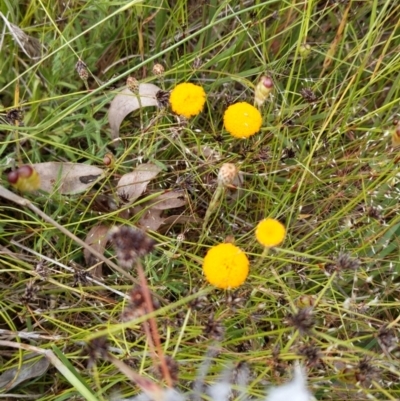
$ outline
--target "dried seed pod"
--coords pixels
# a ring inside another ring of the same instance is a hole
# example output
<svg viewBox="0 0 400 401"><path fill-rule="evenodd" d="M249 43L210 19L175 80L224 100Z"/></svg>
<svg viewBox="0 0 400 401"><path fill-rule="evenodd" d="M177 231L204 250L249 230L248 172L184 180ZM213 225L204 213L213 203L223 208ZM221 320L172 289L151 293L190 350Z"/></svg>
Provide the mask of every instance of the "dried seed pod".
<svg viewBox="0 0 400 401"><path fill-rule="evenodd" d="M137 93L139 88L139 84L138 80L134 77L129 75L126 81L127 88L132 92L135 93Z"/></svg>
<svg viewBox="0 0 400 401"><path fill-rule="evenodd" d="M153 67L152 71L154 75L159 76L163 75L165 71L164 67L160 63L156 63Z"/></svg>
<svg viewBox="0 0 400 401"><path fill-rule="evenodd" d="M300 91L300 95L309 103L313 103L317 101L318 99L318 98L314 91L310 88L304 88Z"/></svg>
<svg viewBox="0 0 400 401"><path fill-rule="evenodd" d="M159 90L156 94L156 99L159 107L162 108L166 108L169 104L170 92L162 90Z"/></svg>
<svg viewBox="0 0 400 401"><path fill-rule="evenodd" d="M13 125L17 125L15 124L21 125L22 121L22 116L23 114L21 109L11 109L7 111L6 117L6 121Z"/></svg>
<svg viewBox="0 0 400 401"><path fill-rule="evenodd" d="M131 268L136 259L146 255L152 251L156 242L149 237L141 230L127 226L122 226L118 227L116 226L109 230L109 238L115 249L120 266L126 268Z"/></svg>
<svg viewBox="0 0 400 401"><path fill-rule="evenodd" d="M259 107L263 105L266 100L273 89L274 86L273 81L269 76L262 76L259 81L255 88L255 104Z"/></svg>
<svg viewBox="0 0 400 401"><path fill-rule="evenodd" d="M87 71L87 66L83 61L79 59L75 66L76 69L80 77L83 81L87 81L89 76L88 69Z"/></svg>
<svg viewBox="0 0 400 401"><path fill-rule="evenodd" d="M226 186L231 186L234 182L238 174L238 170L237 168L234 164L230 163L224 163L221 167L219 171L217 180L219 186L228 187Z"/></svg>
<svg viewBox="0 0 400 401"><path fill-rule="evenodd" d="M287 319L287 323L292 326L298 329L301 334L309 334L312 330L314 326L315 322L313 314L313 307L308 307L306 308L301 308L296 314L290 315Z"/></svg>
<svg viewBox="0 0 400 401"><path fill-rule="evenodd" d="M360 266L360 261L357 259L353 258L349 255L345 253L339 253L338 257L336 259L336 266L339 271L344 270L357 270Z"/></svg>

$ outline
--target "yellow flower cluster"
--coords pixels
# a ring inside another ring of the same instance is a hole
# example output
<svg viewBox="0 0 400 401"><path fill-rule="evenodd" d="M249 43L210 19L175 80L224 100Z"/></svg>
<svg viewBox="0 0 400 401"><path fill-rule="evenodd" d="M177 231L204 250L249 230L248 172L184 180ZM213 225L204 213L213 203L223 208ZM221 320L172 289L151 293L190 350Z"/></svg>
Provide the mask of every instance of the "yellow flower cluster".
<svg viewBox="0 0 400 401"><path fill-rule="evenodd" d="M181 83L174 88L171 92L169 102L171 106L172 111L177 114L189 118L198 115L203 109L206 99L206 95L204 89L200 86L190 83Z"/></svg>
<svg viewBox="0 0 400 401"><path fill-rule="evenodd" d="M257 226L255 234L257 239L260 244L266 247L273 247L278 245L284 240L286 232L284 225L277 220L270 218L268 218L261 221Z"/></svg>
<svg viewBox="0 0 400 401"><path fill-rule="evenodd" d="M249 261L245 253L241 249L230 243L222 243L209 249L203 261L203 271L208 282L217 287L223 289L228 289L240 286L247 278L249 270Z"/></svg>
<svg viewBox="0 0 400 401"><path fill-rule="evenodd" d="M249 273L249 261L245 253L238 247L230 243L222 243L209 249L203 261L203 271L208 282L217 287L223 289L229 289L237 287L244 283ZM284 240L286 233L285 226L276 219L268 218L261 221L257 226L255 234L257 241L267 248L277 246Z"/></svg>
<svg viewBox="0 0 400 401"><path fill-rule="evenodd" d="M244 283L249 273L249 261L244 251L230 243L221 243L209 249L203 261L203 270L206 280L211 284L222 289L228 289L235 288ZM247 138L260 131L262 124L262 115L257 108L246 102L239 102L228 107L224 113L223 120L225 129L235 138ZM199 114L203 109L206 98L205 90L197 85L189 83L183 83L176 86L171 92L169 101L172 111L177 114L189 118ZM286 234L285 226L277 220L270 218L260 221L255 230L255 237L260 244L267 248L274 247L283 242ZM224 185L232 176L236 176L237 170L235 165L225 163L218 177L219 183ZM273 86L273 81L268 77L263 77L260 82L263 101L256 102L260 107Z"/></svg>
<svg viewBox="0 0 400 401"><path fill-rule="evenodd" d="M253 135L259 131L261 127L262 123L262 117L260 112L258 109L246 102L240 102L229 106L225 112L223 117L225 129L233 136L237 138L247 138Z"/></svg>
<svg viewBox="0 0 400 401"><path fill-rule="evenodd" d="M262 123L262 116L260 112L257 108L246 102L238 102L228 107L225 112L223 118L225 128L233 137L240 138L247 138L260 131ZM206 97L205 91L201 86L190 83L180 83L171 91L169 101L172 111L177 114L189 118L198 115L203 109L205 103Z"/></svg>

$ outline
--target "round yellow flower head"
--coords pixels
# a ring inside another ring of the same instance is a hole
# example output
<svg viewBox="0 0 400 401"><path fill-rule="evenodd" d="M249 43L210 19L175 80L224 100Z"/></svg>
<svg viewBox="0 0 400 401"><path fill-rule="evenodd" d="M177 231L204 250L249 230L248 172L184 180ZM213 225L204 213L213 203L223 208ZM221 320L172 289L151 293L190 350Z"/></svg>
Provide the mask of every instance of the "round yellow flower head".
<svg viewBox="0 0 400 401"><path fill-rule="evenodd" d="M273 247L279 245L284 239L286 232L284 225L277 220L268 218L261 221L257 226L255 234L258 242L262 245L266 247Z"/></svg>
<svg viewBox="0 0 400 401"><path fill-rule="evenodd" d="M245 253L241 249L230 243L223 243L209 249L203 261L203 271L208 282L217 287L223 289L228 289L240 286L247 278L249 270L249 261Z"/></svg>
<svg viewBox="0 0 400 401"><path fill-rule="evenodd" d="M206 99L206 95L204 89L200 86L190 83L183 83L177 85L171 92L169 102L171 106L172 111L177 114L183 116L187 118L198 115L202 111Z"/></svg>
<svg viewBox="0 0 400 401"><path fill-rule="evenodd" d="M247 138L253 135L259 131L261 127L262 123L262 117L260 111L255 107L246 102L239 102L228 107L224 114L224 126L227 131L233 136L237 138Z"/></svg>

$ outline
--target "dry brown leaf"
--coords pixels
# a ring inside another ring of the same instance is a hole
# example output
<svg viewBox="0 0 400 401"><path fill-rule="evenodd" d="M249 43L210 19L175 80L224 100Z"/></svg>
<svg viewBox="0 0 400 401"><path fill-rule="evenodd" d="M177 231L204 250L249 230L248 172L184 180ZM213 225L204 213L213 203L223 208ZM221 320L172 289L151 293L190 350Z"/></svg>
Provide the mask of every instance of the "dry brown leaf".
<svg viewBox="0 0 400 401"><path fill-rule="evenodd" d="M26 380L38 377L45 373L50 365L50 361L44 356L40 356L33 360L29 359L37 355L28 355L25 361L22 362L21 366L4 371L4 373L0 375L0 389L10 390Z"/></svg>
<svg viewBox="0 0 400 401"><path fill-rule="evenodd" d="M172 215L167 217L164 219L163 225L168 226L168 228L175 224L194 223L199 223L200 219L195 216L176 215Z"/></svg>
<svg viewBox="0 0 400 401"><path fill-rule="evenodd" d="M10 23L6 17L0 12L0 16L3 20L9 31L13 37L16 42L24 53L30 58L34 60L41 59L42 55L46 50L46 49L39 40L33 37L28 35L21 30L17 25Z"/></svg>
<svg viewBox="0 0 400 401"><path fill-rule="evenodd" d="M161 217L162 210L152 209L146 211L138 222L138 226L144 230L148 230L157 231L159 227L163 224L165 219Z"/></svg>
<svg viewBox="0 0 400 401"><path fill-rule="evenodd" d="M187 199L185 198L184 191L172 191L163 193L154 199L145 203L143 206L143 209L147 209L141 218L138 223L143 229L157 231L159 227L165 223L166 218L161 216L162 211L180 207L185 205L187 203Z"/></svg>
<svg viewBox="0 0 400 401"><path fill-rule="evenodd" d="M153 164L142 164L136 167L135 170L122 176L117 185L117 189L116 191L119 197L129 203L131 203L141 196L146 189L149 182L156 177L161 170L161 168Z"/></svg>
<svg viewBox="0 0 400 401"><path fill-rule="evenodd" d="M114 140L119 138L119 129L122 122L127 115L132 112L143 107L154 106L158 107L158 103L156 99L156 95L160 88L154 84L146 83L140 83L138 90L138 96L125 87L111 102L108 115L109 122L111 129L111 138Z"/></svg>
<svg viewBox="0 0 400 401"><path fill-rule="evenodd" d="M85 243L91 246L97 251L102 254L103 254L108 241L108 237L107 236L109 229L107 226L101 224L93 227L88 233L85 239ZM97 264L96 268L91 272L94 277L102 277L102 268L103 262L99 263L99 260L90 252L86 249L84 249L84 256L87 266L92 266Z"/></svg>
<svg viewBox="0 0 400 401"><path fill-rule="evenodd" d="M56 162L35 163L33 166L40 176L40 189L48 193L57 192L61 194L74 194L82 192L93 186L95 182L104 176L104 171L99 167L78 163Z"/></svg>
<svg viewBox="0 0 400 401"><path fill-rule="evenodd" d="M146 203L145 203L144 207L147 208L159 210L166 210L180 207L185 205L187 202L184 191L172 191L163 193L154 199Z"/></svg>

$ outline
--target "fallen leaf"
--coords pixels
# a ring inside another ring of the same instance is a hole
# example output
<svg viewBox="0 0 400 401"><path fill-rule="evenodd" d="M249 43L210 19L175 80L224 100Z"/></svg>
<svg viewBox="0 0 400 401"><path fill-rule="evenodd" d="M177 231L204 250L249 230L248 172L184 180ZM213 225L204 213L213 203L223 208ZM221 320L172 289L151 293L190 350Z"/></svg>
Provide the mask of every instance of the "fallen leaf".
<svg viewBox="0 0 400 401"><path fill-rule="evenodd" d="M119 129L122 122L127 115L132 112L143 107L154 106L158 107L158 103L156 99L156 95L160 88L154 84L146 83L140 83L138 90L138 96L125 87L111 102L108 115L109 122L111 129L111 138L114 140L119 138Z"/></svg>
<svg viewBox="0 0 400 401"><path fill-rule="evenodd" d="M49 360L44 356L37 357L35 360L30 360L37 355L30 355L22 362L21 366L7 370L0 376L0 389L10 390L26 380L38 377L45 373L48 368L50 364Z"/></svg>
<svg viewBox="0 0 400 401"><path fill-rule="evenodd" d="M162 194L148 202L144 204L144 208L154 209L159 210L166 210L180 207L185 205L187 202L184 191L169 191Z"/></svg>
<svg viewBox="0 0 400 401"><path fill-rule="evenodd" d="M164 221L164 225L169 225L169 229L173 224L194 223L199 223L200 219L199 218L195 216L175 215L171 215L167 217L166 217Z"/></svg>
<svg viewBox="0 0 400 401"><path fill-rule="evenodd" d="M153 164L142 164L136 167L135 170L122 176L117 185L117 189L116 191L119 197L128 203L131 203L141 196L146 189L149 182L156 177L161 170L161 168Z"/></svg>
<svg viewBox="0 0 400 401"><path fill-rule="evenodd" d="M49 193L57 192L61 194L74 194L82 192L93 186L94 183L104 176L104 170L98 167L80 163L58 162L35 163L33 166L40 176L40 189Z"/></svg>
<svg viewBox="0 0 400 401"><path fill-rule="evenodd" d="M17 25L10 23L4 15L0 11L0 16L3 20L8 29L16 42L24 53L31 59L36 60L41 58L43 53L47 50L38 39L28 35L21 30Z"/></svg>
<svg viewBox="0 0 400 401"><path fill-rule="evenodd" d="M146 211L145 211L141 218L138 222L138 226L143 229L148 230L157 231L159 227L163 224L165 219L161 217L162 210L151 209Z"/></svg>
<svg viewBox="0 0 400 401"><path fill-rule="evenodd" d="M137 224L144 229L149 230L157 231L160 226L164 224L167 218L161 216L163 211L176 208L183 206L188 202L184 195L184 191L169 191L161 194L155 198L143 204L143 209L147 209Z"/></svg>
<svg viewBox="0 0 400 401"><path fill-rule="evenodd" d="M85 239L85 242L97 251L102 254L103 254L108 241L107 235L110 227L100 224L93 227L88 233ZM94 277L102 277L102 268L103 262L99 263L99 260L90 252L86 249L83 250L84 256L87 266L98 265L91 272Z"/></svg>

